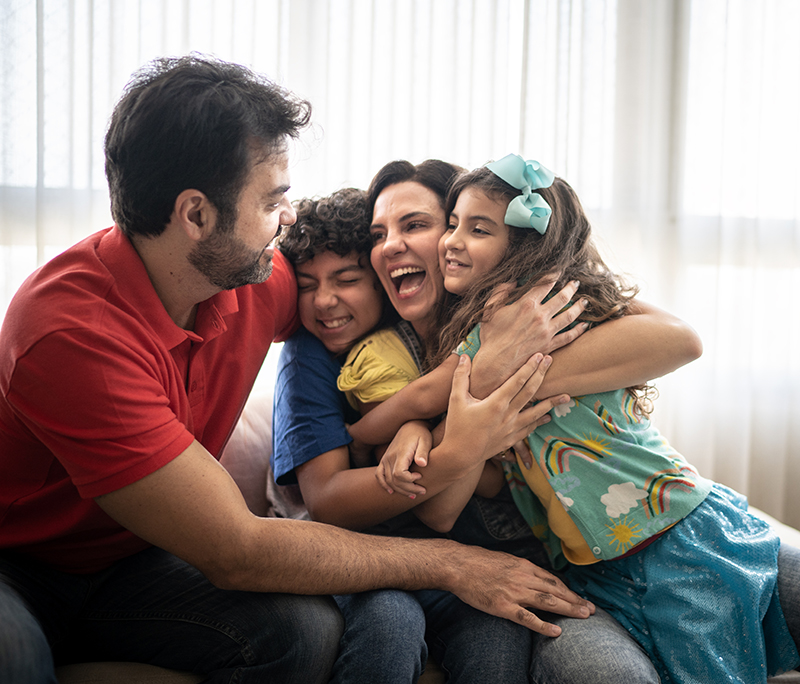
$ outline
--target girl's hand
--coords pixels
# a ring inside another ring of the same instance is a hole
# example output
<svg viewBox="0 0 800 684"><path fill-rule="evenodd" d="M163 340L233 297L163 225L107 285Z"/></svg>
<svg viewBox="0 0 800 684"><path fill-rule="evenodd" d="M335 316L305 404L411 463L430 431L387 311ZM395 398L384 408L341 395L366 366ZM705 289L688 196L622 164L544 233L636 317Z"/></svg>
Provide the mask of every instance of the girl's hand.
<svg viewBox="0 0 800 684"><path fill-rule="evenodd" d="M432 443L431 433L426 423L422 421L412 421L402 426L384 454L376 470L376 477L381 487L391 494L396 491L412 499L426 492L425 488L415 483L421 476L420 472L411 472L410 469L413 464L423 468L426 464Z"/></svg>

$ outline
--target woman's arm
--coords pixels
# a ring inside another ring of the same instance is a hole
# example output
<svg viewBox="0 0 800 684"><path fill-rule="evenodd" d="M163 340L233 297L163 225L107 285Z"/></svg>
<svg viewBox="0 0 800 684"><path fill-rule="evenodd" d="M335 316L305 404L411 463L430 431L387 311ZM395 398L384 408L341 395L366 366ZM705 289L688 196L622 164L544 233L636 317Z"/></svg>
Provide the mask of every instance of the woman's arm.
<svg viewBox="0 0 800 684"><path fill-rule="evenodd" d="M494 489L492 495L496 494L502 484L503 475L497 463L486 464L486 460L502 449L498 449L487 455L485 461L479 464L436 496L429 497L415 509L415 514L427 525L438 531L445 532L450 530L479 483ZM464 434L472 428L465 423L461 412L454 413L460 406L458 398L451 397L448 408L448 417L444 423L444 431L443 444L450 436ZM550 420L549 413L553 407L570 401L568 395L560 395L556 397L550 397L523 411L539 425ZM550 365L551 358L537 355L528 363L534 365L536 370L526 384L527 391L534 392L541 384ZM423 478L409 485L413 490L426 491L424 477L425 469L422 469ZM428 468L439 457L434 449L431 453ZM521 411L524 405L518 404Z"/></svg>
<svg viewBox="0 0 800 684"><path fill-rule="evenodd" d="M592 328L570 344L553 352L553 366L536 394L538 398L561 392L576 396L602 392L641 385L667 374L700 357L702 353L702 342L694 329L676 316L647 303L634 301L629 314L603 323Z"/></svg>
<svg viewBox="0 0 800 684"><path fill-rule="evenodd" d="M702 352L702 344L696 332L682 320L654 306L634 299L628 315L595 326L566 345L559 346L552 354L554 363L537 394L537 398L562 393L578 396L640 385L673 371L700 356ZM513 369L520 355L546 350L529 348L542 344L541 338L526 333L525 325L543 325L542 305L536 306L523 300L499 309L481 327L481 346L475 357L471 391L477 398L497 386ZM551 302L565 295L566 289L547 302ZM558 343L561 333L554 338L554 343ZM527 296L538 291L535 287ZM566 313L578 306L573 305Z"/></svg>

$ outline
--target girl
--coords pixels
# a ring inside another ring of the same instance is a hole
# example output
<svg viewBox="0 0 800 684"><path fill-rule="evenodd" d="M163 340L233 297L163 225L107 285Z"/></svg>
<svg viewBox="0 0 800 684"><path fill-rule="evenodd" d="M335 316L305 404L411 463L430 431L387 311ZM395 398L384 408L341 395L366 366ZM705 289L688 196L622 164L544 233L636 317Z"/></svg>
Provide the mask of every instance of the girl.
<svg viewBox="0 0 800 684"><path fill-rule="evenodd" d="M777 593L778 539L766 523L747 513L744 497L704 478L672 448L647 419L647 395L639 388L578 396L553 408L551 420L527 437L528 460L502 463L517 505L534 530L547 542L555 566L571 563L567 577L574 589L614 615L647 651L665 682L766 681L767 675L794 668L800 659L785 621ZM490 296L502 283L515 283L514 298L546 280L540 274L558 273L563 281L580 280L578 295L586 300L582 319L596 323L627 314L634 292L606 267L592 243L589 223L572 188L539 164L511 155L458 178L449 195L450 227L440 242L440 263L448 296L438 319L451 321L441 330L438 362L452 351L474 355L480 344L479 321L497 305ZM418 381L392 397L357 424L358 437L382 440L374 425L393 431L393 422L443 411L441 379L430 373L426 388ZM430 500L421 512L434 510L444 528L454 519L467 493L451 491ZM490 465L480 475L483 481L497 479L497 469Z"/></svg>

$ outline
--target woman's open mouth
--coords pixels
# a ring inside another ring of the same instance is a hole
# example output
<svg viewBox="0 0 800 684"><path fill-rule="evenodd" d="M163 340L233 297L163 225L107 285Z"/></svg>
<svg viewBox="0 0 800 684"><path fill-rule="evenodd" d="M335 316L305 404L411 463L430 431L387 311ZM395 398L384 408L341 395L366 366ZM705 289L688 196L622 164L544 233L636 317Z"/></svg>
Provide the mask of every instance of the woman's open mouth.
<svg viewBox="0 0 800 684"><path fill-rule="evenodd" d="M426 271L420 267L411 266L394 269L389 274L390 278L400 297L407 296L412 294L420 288L426 277Z"/></svg>

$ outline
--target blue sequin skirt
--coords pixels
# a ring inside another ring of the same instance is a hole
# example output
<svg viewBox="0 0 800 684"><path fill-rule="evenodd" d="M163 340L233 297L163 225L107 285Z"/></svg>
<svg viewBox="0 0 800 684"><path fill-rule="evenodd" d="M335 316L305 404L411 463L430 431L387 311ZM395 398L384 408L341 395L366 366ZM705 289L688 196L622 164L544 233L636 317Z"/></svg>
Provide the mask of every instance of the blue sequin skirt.
<svg viewBox="0 0 800 684"><path fill-rule="evenodd" d="M577 592L612 614L630 632L649 655L665 684L708 684L720 682L739 682L746 684L766 682L767 677L797 667L800 658L783 616L777 593L777 558L780 540L768 524L747 512L746 498L717 483L702 504L648 547L630 556L586 566L571 566L566 574L569 585Z"/></svg>

